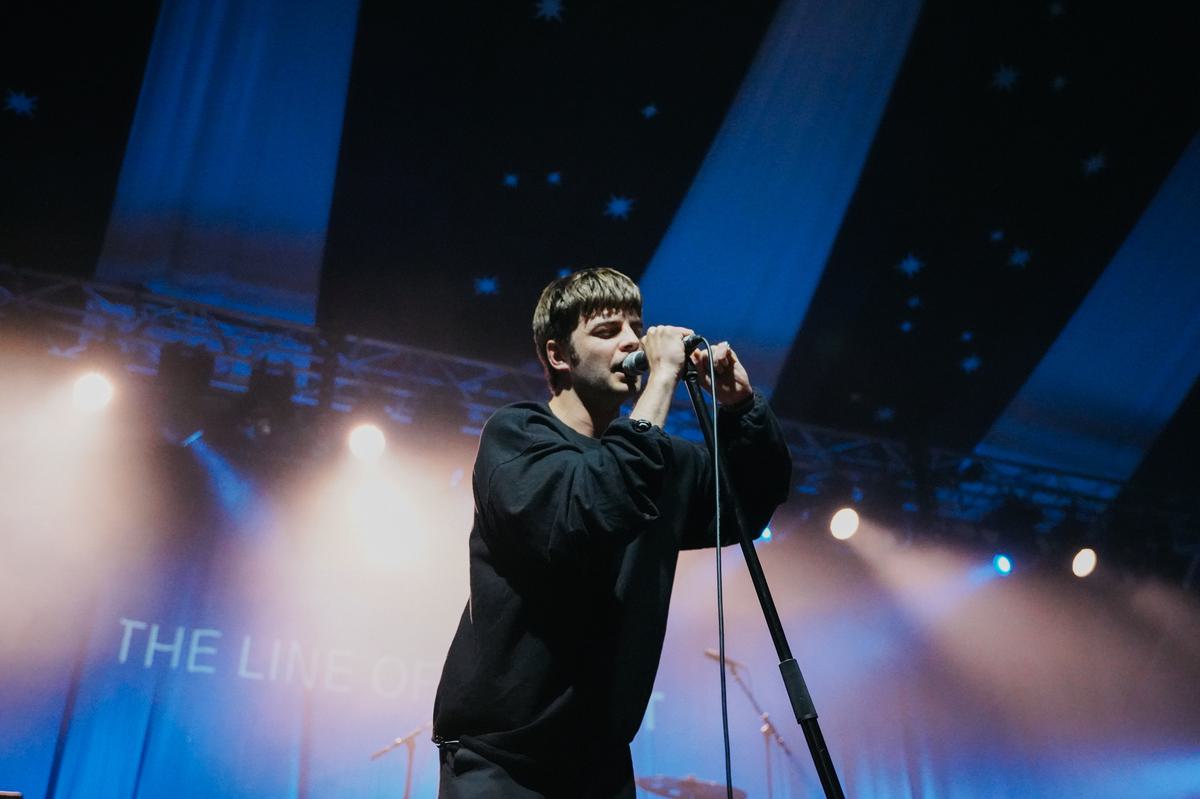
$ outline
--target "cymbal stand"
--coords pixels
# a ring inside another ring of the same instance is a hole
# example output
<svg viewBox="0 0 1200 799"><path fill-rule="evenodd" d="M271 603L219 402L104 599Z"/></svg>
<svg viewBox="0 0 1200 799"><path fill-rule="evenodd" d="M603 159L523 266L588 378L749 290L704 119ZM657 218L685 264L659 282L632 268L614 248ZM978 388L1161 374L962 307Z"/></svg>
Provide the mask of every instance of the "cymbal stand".
<svg viewBox="0 0 1200 799"><path fill-rule="evenodd" d="M374 760L378 759L389 752L404 745L407 749L407 760L404 795L402 799L410 799L411 795L413 766L415 753L416 739L425 729L431 726L431 722L425 722L406 735L395 739L390 743L372 753L369 759Z"/></svg>
<svg viewBox="0 0 1200 799"><path fill-rule="evenodd" d="M742 678L738 664L727 661L727 669L735 681L742 689L755 712L763 722L760 728L764 741L765 761L767 785L767 799L773 799L773 775L771 753L772 743L779 748L795 770L800 773L800 766L793 753L780 733L771 720L769 713L761 707L749 686Z"/></svg>

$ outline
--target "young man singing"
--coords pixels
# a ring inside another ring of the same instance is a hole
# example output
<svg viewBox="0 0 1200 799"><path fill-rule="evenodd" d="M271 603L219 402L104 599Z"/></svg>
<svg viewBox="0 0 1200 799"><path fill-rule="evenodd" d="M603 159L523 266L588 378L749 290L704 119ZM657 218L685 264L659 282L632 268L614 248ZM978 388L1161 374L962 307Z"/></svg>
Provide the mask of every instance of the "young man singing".
<svg viewBox="0 0 1200 799"><path fill-rule="evenodd" d="M486 797L634 799L636 793L629 748L649 701L662 648L678 551L714 545L712 469L705 447L664 433L670 401L685 367L685 327L659 326L642 331L640 290L628 277L610 268L582 270L552 282L543 291L533 315L534 340L553 395L548 403L518 403L498 410L484 427L473 473L475 516L470 538L470 596L448 654L435 701L433 738L441 750L440 798ZM719 438L734 490L755 533L763 528L790 488L790 458L775 418L727 342L711 348L717 386L708 385L708 353L699 349L690 355L719 406ZM644 349L650 370L644 378L623 373L623 359ZM732 516L722 516L724 544L737 540ZM621 405L633 400L631 415L620 418Z"/></svg>

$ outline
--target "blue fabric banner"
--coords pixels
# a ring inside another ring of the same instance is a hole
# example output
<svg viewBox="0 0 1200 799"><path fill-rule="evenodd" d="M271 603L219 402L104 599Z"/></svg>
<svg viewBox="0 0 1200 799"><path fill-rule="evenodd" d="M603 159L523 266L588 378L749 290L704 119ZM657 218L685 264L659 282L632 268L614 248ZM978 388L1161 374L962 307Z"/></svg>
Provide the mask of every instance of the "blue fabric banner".
<svg viewBox="0 0 1200 799"><path fill-rule="evenodd" d="M139 283L156 292L295 322L313 323L357 18L358 2L255 0L249 2L164 0L147 66L97 274L102 279Z"/></svg>

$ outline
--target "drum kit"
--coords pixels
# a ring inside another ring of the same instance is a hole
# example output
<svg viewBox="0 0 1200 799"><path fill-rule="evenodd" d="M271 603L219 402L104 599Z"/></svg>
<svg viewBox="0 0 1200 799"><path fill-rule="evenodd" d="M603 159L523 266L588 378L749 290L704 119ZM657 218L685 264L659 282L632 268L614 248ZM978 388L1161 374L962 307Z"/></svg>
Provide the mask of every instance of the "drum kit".
<svg viewBox="0 0 1200 799"><path fill-rule="evenodd" d="M673 799L727 799L726 786L722 783L700 780L690 776L683 778L675 778L664 776L637 778L636 782L638 786L649 793ZM746 799L747 793L743 790L733 787L732 792L734 799Z"/></svg>

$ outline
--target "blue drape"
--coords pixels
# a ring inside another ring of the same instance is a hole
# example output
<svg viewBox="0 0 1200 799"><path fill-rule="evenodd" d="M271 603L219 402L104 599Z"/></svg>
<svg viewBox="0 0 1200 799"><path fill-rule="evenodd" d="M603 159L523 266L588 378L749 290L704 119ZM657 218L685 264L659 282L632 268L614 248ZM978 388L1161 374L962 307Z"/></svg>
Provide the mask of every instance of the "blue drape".
<svg viewBox="0 0 1200 799"><path fill-rule="evenodd" d="M157 292L297 322L313 322L340 138L358 6L354 0L246 0L164 0L146 69L97 275L103 279L141 283Z"/></svg>
<svg viewBox="0 0 1200 799"><path fill-rule="evenodd" d="M690 325L705 335L731 340L758 388L770 393L805 315L864 164L918 16L920 0L852 1L784 0L743 84L682 204L640 283L648 312L659 322Z"/></svg>
<svg viewBox="0 0 1200 799"><path fill-rule="evenodd" d="M1129 478L1200 375L1200 210L1200 134L1189 145L1132 232L1025 384L976 449L980 454L1119 480Z"/></svg>

